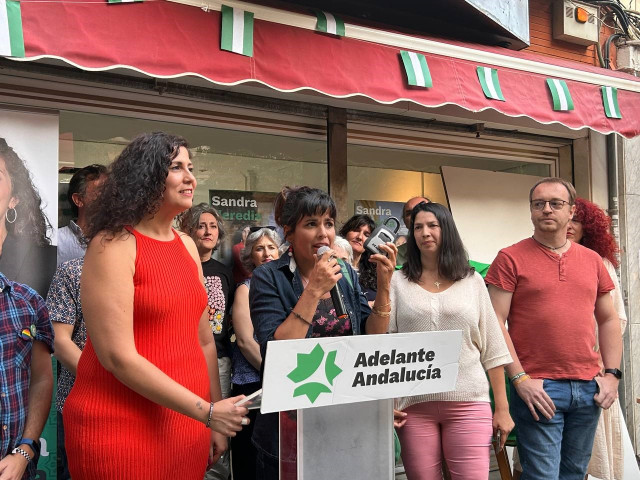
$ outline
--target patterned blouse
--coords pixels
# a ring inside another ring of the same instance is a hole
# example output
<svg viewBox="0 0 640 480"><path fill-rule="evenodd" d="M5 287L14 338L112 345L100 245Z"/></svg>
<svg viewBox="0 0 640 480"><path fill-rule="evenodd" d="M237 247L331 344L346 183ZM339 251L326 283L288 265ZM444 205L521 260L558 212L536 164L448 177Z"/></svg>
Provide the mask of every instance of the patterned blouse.
<svg viewBox="0 0 640 480"><path fill-rule="evenodd" d="M334 306L330 297L319 301L317 309L312 320L312 332L311 337L324 337L345 336L352 335L352 326L349 317L342 319L337 318Z"/></svg>
<svg viewBox="0 0 640 480"><path fill-rule="evenodd" d="M84 258L80 257L62 263L57 269L52 281L46 301L51 321L73 325L72 340L81 351L84 347L87 339L86 328L81 308L80 297L80 280ZM75 381L75 376L61 364L60 374L58 381L56 396L56 407L59 412L63 411L64 403Z"/></svg>
<svg viewBox="0 0 640 480"><path fill-rule="evenodd" d="M234 291L233 286L231 269L215 259L212 258L202 264L205 286L208 298L208 306L207 306L209 321L216 344L217 354L218 358L230 357L231 353L229 325L230 321L230 309L233 302L233 295Z"/></svg>

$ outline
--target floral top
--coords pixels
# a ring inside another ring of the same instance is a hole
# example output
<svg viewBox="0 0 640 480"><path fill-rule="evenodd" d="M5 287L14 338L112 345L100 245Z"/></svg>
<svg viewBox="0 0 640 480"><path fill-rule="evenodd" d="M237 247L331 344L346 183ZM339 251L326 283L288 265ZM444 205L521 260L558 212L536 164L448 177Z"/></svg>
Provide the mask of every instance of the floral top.
<svg viewBox="0 0 640 480"><path fill-rule="evenodd" d="M51 321L73 325L72 340L81 351L84 347L87 339L86 328L82 312L80 298L80 281L84 259L84 257L80 257L62 263L57 269L52 281L46 301ZM75 381L75 376L65 367L61 365L56 394L56 409L62 413L65 401Z"/></svg>
<svg viewBox="0 0 640 480"><path fill-rule="evenodd" d="M208 300L207 308L209 321L216 344L217 358L230 357L230 343L229 345L230 334L229 329L230 309L233 302L233 291L232 274L230 268L215 259L211 259L202 263L205 287L207 292Z"/></svg>
<svg viewBox="0 0 640 480"><path fill-rule="evenodd" d="M210 325L214 335L218 335L222 333L223 329L223 322L225 317L226 301L220 277L214 276L209 276L204 278L204 282L208 297L208 303L207 307Z"/></svg>
<svg viewBox="0 0 640 480"><path fill-rule="evenodd" d="M349 317L342 319L337 318L334 306L330 298L320 300L312 321L312 330L311 337L328 337L352 335L352 327Z"/></svg>

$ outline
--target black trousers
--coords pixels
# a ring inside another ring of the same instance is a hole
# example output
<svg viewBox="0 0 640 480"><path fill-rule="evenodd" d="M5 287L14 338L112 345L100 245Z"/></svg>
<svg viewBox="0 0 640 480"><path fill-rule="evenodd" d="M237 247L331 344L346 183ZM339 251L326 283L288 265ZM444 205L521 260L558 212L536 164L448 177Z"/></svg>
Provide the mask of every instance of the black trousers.
<svg viewBox="0 0 640 480"><path fill-rule="evenodd" d="M248 416L251 423L243 427L242 431L237 432L236 436L231 438L231 458L232 478L235 480L250 480L256 478L256 461L257 451L251 440L254 424L259 409L249 410ZM251 383L240 385L232 384L231 391L231 396L244 395L249 395L262 387L260 382Z"/></svg>

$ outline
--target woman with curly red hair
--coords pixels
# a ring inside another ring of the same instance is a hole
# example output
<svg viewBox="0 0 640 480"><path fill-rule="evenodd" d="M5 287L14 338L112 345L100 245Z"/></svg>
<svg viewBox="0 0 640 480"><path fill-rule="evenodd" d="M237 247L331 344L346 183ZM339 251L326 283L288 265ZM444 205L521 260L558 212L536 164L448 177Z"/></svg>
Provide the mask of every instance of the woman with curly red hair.
<svg viewBox="0 0 640 480"><path fill-rule="evenodd" d="M608 260L616 269L619 264L617 257L619 250L617 243L611 232L611 219L599 206L591 202L581 198L576 198L576 210L567 233L568 239L584 246L598 253L602 258Z"/></svg>
<svg viewBox="0 0 640 480"><path fill-rule="evenodd" d="M567 232L567 238L597 252L602 258L609 274L615 286L614 290L610 292L620 321L622 335L626 326L627 321L619 283L615 269L619 263L617 257L619 247L611 231L611 220L607 215L598 205L577 197L575 202L576 210ZM605 480L613 480L622 479L623 472L622 415L619 402L617 399L611 408L602 411L596 433L592 455L588 470L589 475Z"/></svg>

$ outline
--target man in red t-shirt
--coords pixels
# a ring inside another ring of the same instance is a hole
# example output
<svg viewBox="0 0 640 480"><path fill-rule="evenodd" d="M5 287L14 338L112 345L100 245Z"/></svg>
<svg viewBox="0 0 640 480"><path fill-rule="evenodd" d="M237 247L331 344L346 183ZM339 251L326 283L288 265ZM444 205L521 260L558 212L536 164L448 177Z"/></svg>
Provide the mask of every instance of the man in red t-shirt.
<svg viewBox="0 0 640 480"><path fill-rule="evenodd" d="M594 436L601 408L608 409L617 396L622 348L620 326L609 293L614 286L599 255L581 245L567 241L566 230L574 212L575 190L571 184L559 178L544 178L533 186L529 196L532 223L535 227L533 236L500 251L486 277L494 309L503 326L508 319L508 331L504 331L513 361L505 368L511 380L511 413L518 429L518 449L523 469L521 480L584 480L591 453ZM601 376L596 343L598 343L605 369ZM598 325L599 339L595 334L595 321Z"/></svg>

